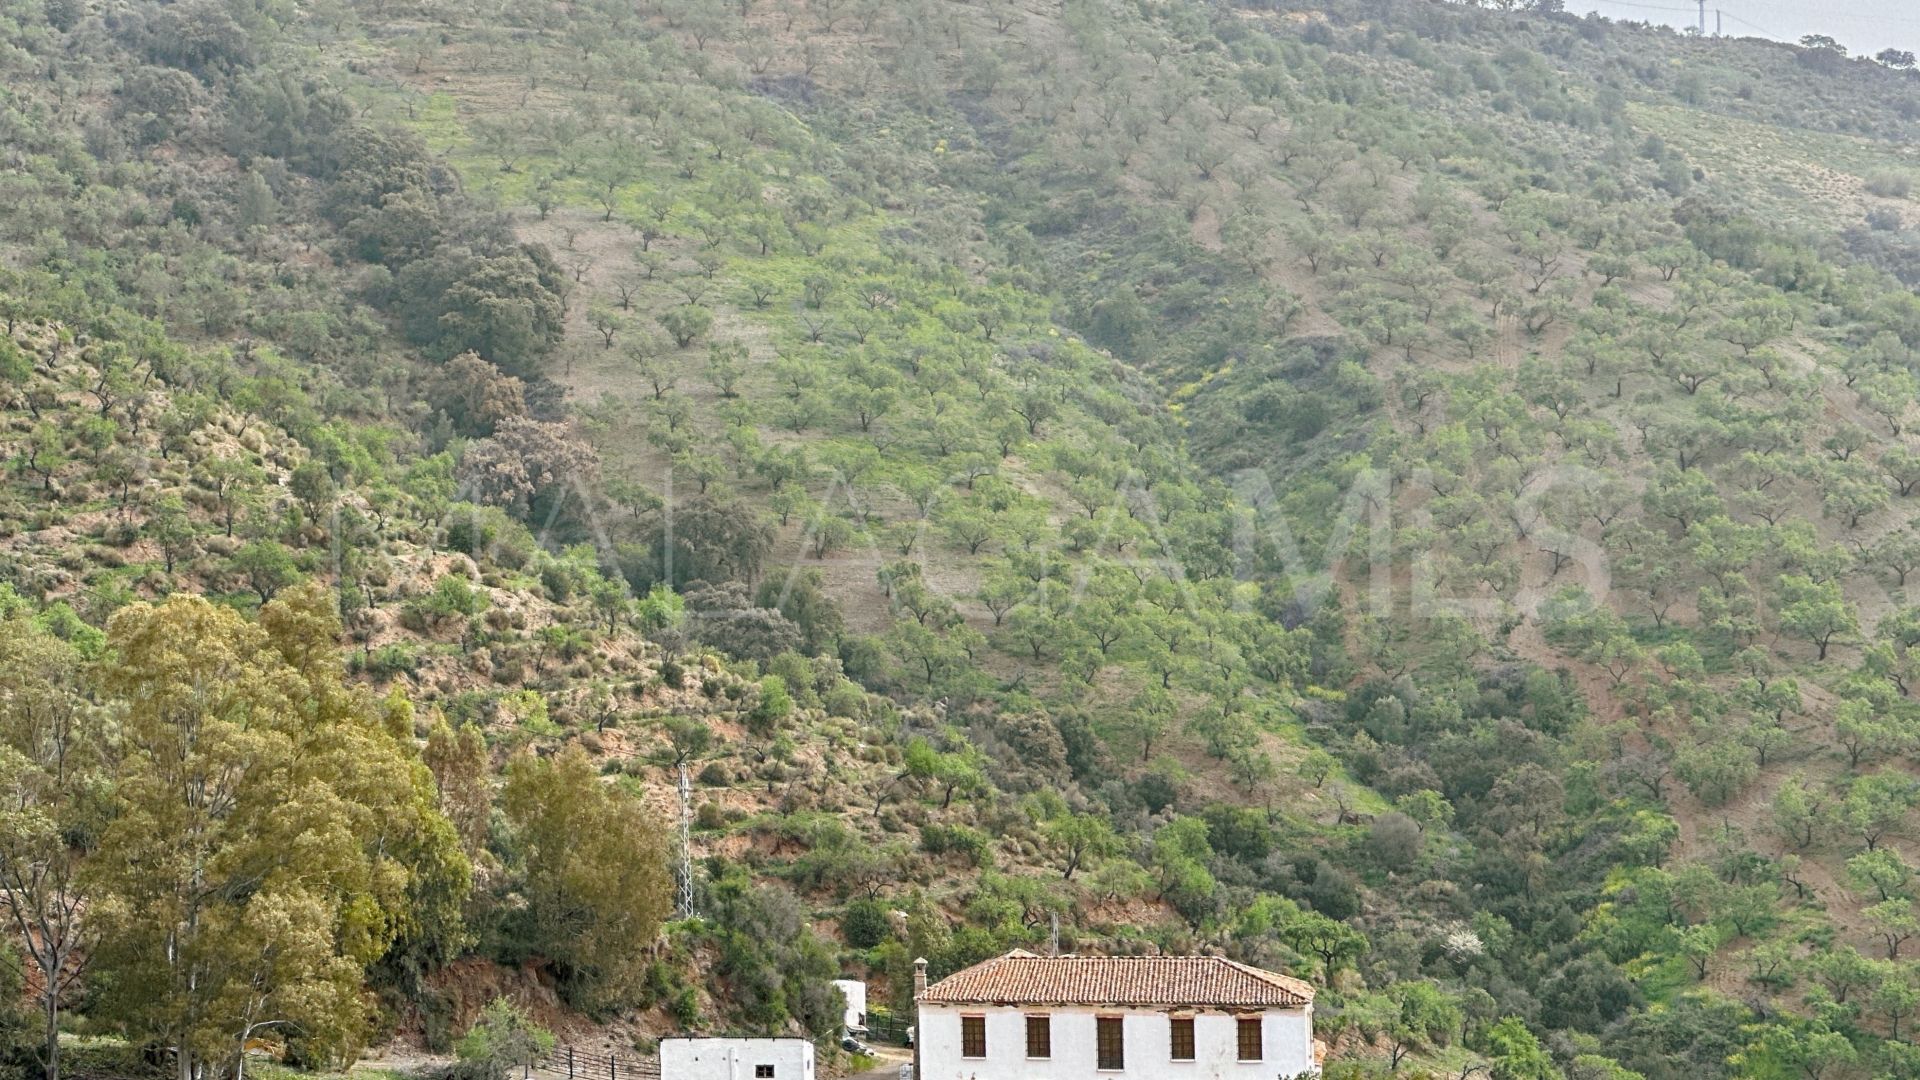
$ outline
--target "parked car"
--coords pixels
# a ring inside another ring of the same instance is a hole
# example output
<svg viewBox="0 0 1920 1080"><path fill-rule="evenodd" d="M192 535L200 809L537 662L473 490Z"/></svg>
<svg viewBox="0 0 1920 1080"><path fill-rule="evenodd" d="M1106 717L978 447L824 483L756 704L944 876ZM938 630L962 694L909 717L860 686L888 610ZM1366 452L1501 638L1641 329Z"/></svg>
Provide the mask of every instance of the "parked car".
<svg viewBox="0 0 1920 1080"><path fill-rule="evenodd" d="M871 1057L875 1056L872 1047L862 1042L858 1039L849 1034L844 1036L841 1042L842 1049L851 1054L858 1054Z"/></svg>

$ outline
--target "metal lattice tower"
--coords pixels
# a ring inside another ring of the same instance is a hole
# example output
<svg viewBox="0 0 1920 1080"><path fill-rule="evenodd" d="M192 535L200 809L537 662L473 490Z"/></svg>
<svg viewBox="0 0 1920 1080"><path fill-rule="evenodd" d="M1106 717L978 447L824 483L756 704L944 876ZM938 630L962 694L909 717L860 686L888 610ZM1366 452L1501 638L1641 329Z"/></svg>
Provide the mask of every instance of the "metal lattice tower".
<svg viewBox="0 0 1920 1080"><path fill-rule="evenodd" d="M678 769L678 790L680 805L679 840L679 878L678 915L684 919L695 917L693 862L691 850L691 786L687 769L683 762Z"/></svg>

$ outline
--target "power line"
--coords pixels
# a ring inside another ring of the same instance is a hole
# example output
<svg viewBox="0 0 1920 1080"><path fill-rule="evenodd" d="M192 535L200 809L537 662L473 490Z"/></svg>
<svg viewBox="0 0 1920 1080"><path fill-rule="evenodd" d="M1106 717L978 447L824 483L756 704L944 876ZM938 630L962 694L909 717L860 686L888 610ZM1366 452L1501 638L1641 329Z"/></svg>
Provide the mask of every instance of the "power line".
<svg viewBox="0 0 1920 1080"><path fill-rule="evenodd" d="M1846 12L1782 6L1776 3L1767 5L1771 9L1788 18L1803 18L1877 27L1885 25L1920 26L1920 18L1889 15L1855 15ZM1627 0L1601 0L1606 6L1689 15L1695 14L1694 9L1665 5L1640 3ZM1783 40L1784 36L1771 33L1759 25L1722 8L1721 13L1725 18Z"/></svg>
<svg viewBox="0 0 1920 1080"><path fill-rule="evenodd" d="M1627 0L1607 0L1609 6L1630 8L1644 10L1686 14L1694 14L1693 9L1667 6L1625 2Z"/></svg>
<svg viewBox="0 0 1920 1080"><path fill-rule="evenodd" d="M1734 14L1722 11L1725 18L1759 32L1764 36L1778 40L1786 40L1785 36L1774 33L1766 28Z"/></svg>

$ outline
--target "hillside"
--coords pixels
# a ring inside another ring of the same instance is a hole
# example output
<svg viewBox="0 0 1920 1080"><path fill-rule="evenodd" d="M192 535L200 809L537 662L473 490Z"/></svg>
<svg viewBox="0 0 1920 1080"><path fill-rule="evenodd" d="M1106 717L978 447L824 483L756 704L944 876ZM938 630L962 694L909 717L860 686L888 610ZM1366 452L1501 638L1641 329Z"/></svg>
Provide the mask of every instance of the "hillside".
<svg viewBox="0 0 1920 1080"><path fill-rule="evenodd" d="M0 440L12 465L0 490L0 762L23 810L0 823L0 897L23 923L15 1065L47 1074L46 1002L83 1071L237 1073L246 1045L301 1070L339 1069L374 1044L445 1055L501 994L568 1039L637 1050L671 1029L836 1035L828 978L853 973L901 1010L916 954L940 974L1016 946L1103 952L1210 950L1315 980L1329 1075L1900 1077L1920 1069L1905 1036L1920 990L1911 828L1920 798L1909 576L1919 570L1914 178L1920 78L1826 48L1686 38L1599 19L1422 1L649 0L639 4L19 0L3 7ZM675 918L675 780L693 778L694 913ZM280 802L330 824L326 884L298 871ZM196 821L174 893L138 874L175 821ZM240 814L172 783L177 762L226 777ZM218 910L183 952L171 911ZM493 1067L472 1038L457 1070Z"/></svg>

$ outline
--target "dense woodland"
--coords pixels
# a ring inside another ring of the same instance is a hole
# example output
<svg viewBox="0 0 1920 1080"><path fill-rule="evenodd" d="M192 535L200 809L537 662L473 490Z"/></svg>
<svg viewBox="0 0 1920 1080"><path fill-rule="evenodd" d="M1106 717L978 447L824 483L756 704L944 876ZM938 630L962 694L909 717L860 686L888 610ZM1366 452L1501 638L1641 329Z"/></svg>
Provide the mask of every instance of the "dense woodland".
<svg viewBox="0 0 1920 1080"><path fill-rule="evenodd" d="M645 1050L664 1031L807 1034L837 1056L838 975L868 978L881 1012L906 1010L915 955L940 975L1012 947L1216 952L1314 980L1328 1075L1583 1080L1920 1077L1920 702L1920 412L1919 81L1909 54L1684 36L1531 4L1385 0L0 0L0 915L0 1068L22 1076L334 1073L395 1044L432 1055L434 1076L496 1080L561 1036ZM693 777L693 913L677 910L677 776Z"/></svg>

